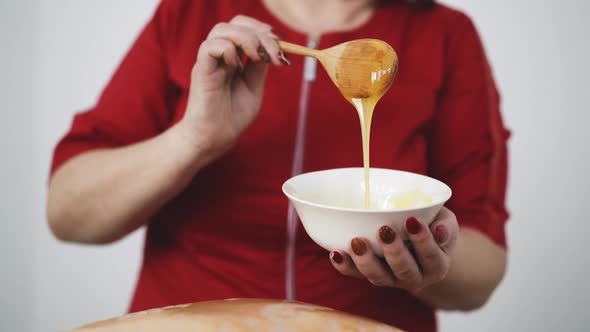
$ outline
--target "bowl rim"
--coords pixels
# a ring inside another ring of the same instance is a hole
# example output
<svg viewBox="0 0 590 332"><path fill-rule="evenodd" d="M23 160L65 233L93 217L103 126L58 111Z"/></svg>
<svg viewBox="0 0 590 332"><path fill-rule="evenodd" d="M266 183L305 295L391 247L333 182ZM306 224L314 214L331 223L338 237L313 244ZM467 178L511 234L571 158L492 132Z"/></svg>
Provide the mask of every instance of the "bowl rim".
<svg viewBox="0 0 590 332"><path fill-rule="evenodd" d="M288 183L296 178L316 173L320 173L331 172L339 170L350 170L352 169L365 171L363 167L346 167L340 168L327 169L303 173L293 176L284 182L282 188L283 193L291 200L307 205L320 208L336 211L363 213L380 213L403 212L415 211L434 207L441 204L444 205L452 196L452 190L448 185L441 181L426 175L401 170L384 168L370 167L370 170L392 171L398 173L403 173L428 179L436 182L446 189L448 193L444 199L435 201L429 204L411 208L397 208L377 209L355 208L347 208L330 205L321 204L295 197L287 192L285 188Z"/></svg>

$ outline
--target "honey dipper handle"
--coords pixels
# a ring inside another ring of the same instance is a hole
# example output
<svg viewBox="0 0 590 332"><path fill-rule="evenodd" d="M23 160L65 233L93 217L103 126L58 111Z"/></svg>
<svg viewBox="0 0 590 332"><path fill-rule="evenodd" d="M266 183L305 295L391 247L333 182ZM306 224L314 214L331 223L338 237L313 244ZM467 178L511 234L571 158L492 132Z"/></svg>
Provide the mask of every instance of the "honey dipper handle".
<svg viewBox="0 0 590 332"><path fill-rule="evenodd" d="M284 52L301 55L305 56L316 57L318 56L319 51L317 50L312 49L299 45L283 41L278 41L280 47Z"/></svg>

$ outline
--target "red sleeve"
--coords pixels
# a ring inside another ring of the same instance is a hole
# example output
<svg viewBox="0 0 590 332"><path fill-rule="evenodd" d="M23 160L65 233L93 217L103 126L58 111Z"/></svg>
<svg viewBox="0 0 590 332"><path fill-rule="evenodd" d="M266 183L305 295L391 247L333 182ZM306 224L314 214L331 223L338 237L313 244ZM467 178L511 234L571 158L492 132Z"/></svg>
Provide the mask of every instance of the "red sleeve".
<svg viewBox="0 0 590 332"><path fill-rule="evenodd" d="M499 97L483 47L475 27L469 18L461 13L452 27L447 41L445 82L439 98L435 117L429 139L429 171L435 177L448 184L453 189L453 195L447 205L456 215L460 226L474 228L484 233L499 245L506 246L505 227L508 215L505 205L505 198L507 179L507 141L509 134L503 125L499 107Z"/></svg>
<svg viewBox="0 0 590 332"><path fill-rule="evenodd" d="M165 49L166 39L174 10L170 6L171 1L163 1L126 55L100 97L96 105L90 110L76 115L69 131L56 146L51 167L51 174L69 159L83 152L94 149L118 147L150 138L163 131L170 120L170 101L174 88L168 80Z"/></svg>

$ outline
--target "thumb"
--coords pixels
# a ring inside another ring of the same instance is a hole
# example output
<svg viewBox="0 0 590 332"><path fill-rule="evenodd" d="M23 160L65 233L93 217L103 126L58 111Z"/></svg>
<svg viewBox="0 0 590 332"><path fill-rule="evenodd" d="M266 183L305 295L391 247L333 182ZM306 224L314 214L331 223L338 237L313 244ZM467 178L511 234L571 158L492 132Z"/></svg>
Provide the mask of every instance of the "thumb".
<svg viewBox="0 0 590 332"><path fill-rule="evenodd" d="M430 228L436 241L441 247L446 249L453 246L456 239L458 235L458 226L455 215L451 211L444 206L439 213L435 221L431 224Z"/></svg>
<svg viewBox="0 0 590 332"><path fill-rule="evenodd" d="M250 61L246 65L242 74L244 82L247 88L257 97L261 97L264 87L264 83L268 67L267 63L263 62L255 62Z"/></svg>

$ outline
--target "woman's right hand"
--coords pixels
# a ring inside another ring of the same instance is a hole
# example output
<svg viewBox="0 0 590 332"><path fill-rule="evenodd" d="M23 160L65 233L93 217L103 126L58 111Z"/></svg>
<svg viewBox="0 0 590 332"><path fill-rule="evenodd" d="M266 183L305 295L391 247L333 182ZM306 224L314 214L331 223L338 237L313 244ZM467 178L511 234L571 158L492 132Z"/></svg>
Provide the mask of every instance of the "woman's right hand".
<svg viewBox="0 0 590 332"><path fill-rule="evenodd" d="M228 23L219 23L210 32L207 38L200 46L196 62L192 71L189 99L185 115L181 123L189 137L193 139L205 159L212 161L229 149L245 129L250 125L257 115L261 104L265 77L268 64L280 65L287 64L277 42L278 38L271 32L271 26L246 16L237 16ZM240 60L245 53L249 60L245 65Z"/></svg>
<svg viewBox="0 0 590 332"><path fill-rule="evenodd" d="M121 238L147 222L165 204L188 185L200 168L213 161L229 148L257 115L261 102L265 73L268 62L280 66L279 50L275 36L271 32L271 27L253 19L239 16L230 22L216 25L201 46L192 73L188 104L185 115L179 124L159 135L143 141L111 149L97 149L82 153L65 163L52 175L48 195L48 218L51 229L57 237L65 241L88 243L108 243ZM128 74L141 69L141 63L126 61L122 70ZM133 47L131 59L148 55L142 52L144 45L138 44ZM238 70L238 59L239 55L247 55L250 60L243 70ZM160 86L160 82L152 82L133 90L149 89ZM128 98L126 90L118 90L117 98ZM159 57L151 59L157 65L166 66ZM121 79L118 75L116 85L120 87ZM141 95L154 91L142 90ZM148 34L156 29L146 29ZM134 112L146 112L140 108Z"/></svg>

